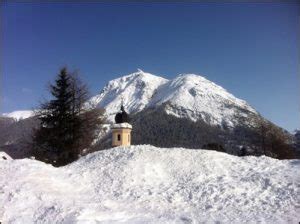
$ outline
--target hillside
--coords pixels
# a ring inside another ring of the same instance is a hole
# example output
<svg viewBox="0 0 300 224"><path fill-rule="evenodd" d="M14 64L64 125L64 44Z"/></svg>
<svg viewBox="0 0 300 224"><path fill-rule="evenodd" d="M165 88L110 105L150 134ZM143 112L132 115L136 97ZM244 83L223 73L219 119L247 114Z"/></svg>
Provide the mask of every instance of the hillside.
<svg viewBox="0 0 300 224"><path fill-rule="evenodd" d="M29 117L25 119L18 120L12 117L0 117L0 150L5 152L14 158L25 158L31 156L31 152L29 143L31 138L32 130L37 127L39 123L36 117Z"/></svg>
<svg viewBox="0 0 300 224"><path fill-rule="evenodd" d="M300 220L300 203L299 198L300 178L299 174L300 160L278 160L266 157L238 157L214 151L185 149L181 148L158 148L147 145L126 147L119 147L90 154L67 166L58 169L40 162L27 159L19 160L0 160L0 221L7 223L96 223L191 223L208 222L235 223L248 222L285 223L289 222L296 223Z"/></svg>

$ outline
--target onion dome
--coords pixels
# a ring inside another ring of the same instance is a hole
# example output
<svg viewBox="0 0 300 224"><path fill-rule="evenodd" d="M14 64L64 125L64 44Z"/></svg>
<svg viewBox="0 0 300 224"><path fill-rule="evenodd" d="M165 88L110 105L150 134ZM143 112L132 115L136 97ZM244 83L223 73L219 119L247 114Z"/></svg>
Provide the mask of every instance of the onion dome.
<svg viewBox="0 0 300 224"><path fill-rule="evenodd" d="M123 104L121 107L121 112L117 113L115 117L115 121L117 124L122 123L128 123L129 121L129 116L125 111Z"/></svg>

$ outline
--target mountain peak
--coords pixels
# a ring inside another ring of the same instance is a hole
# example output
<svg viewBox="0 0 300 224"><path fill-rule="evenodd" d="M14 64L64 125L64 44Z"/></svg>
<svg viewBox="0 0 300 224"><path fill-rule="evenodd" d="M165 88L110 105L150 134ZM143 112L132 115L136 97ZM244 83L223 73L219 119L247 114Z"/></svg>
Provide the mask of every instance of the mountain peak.
<svg viewBox="0 0 300 224"><path fill-rule="evenodd" d="M91 98L87 104L95 105L106 109L106 113L108 120L113 121L114 114L118 112L122 102L128 113L135 113L141 111L149 107L153 108L163 105L168 105L165 109L166 113L179 117L184 117L194 121L201 119L213 125L221 125L225 124L232 127L238 123L236 115L247 117L249 113L258 113L245 101L237 98L220 86L200 75L188 73L179 75L171 80L145 72L138 68L136 72L109 81L99 94ZM17 120L26 118L32 116L32 111L18 111L3 115L7 117L12 117Z"/></svg>
<svg viewBox="0 0 300 224"><path fill-rule="evenodd" d="M244 101L235 97L220 86L199 75L193 74L181 74L171 80L166 79L138 69L138 71L133 73L110 81L99 94L91 99L94 102L100 107L104 107L107 111L108 119L112 120L114 114L118 112L123 97L124 100L124 106L129 113L133 113L138 112L148 107L154 107L166 104L170 105L165 109L167 113L179 117L185 117L195 121L202 119L208 123L215 125L220 125L225 124L232 127L237 123L236 116L237 113L242 113L242 116L247 116L247 113L257 113L254 109Z"/></svg>
<svg viewBox="0 0 300 224"><path fill-rule="evenodd" d="M138 69L137 71L127 75L122 76L118 78L114 79L110 81L109 80L108 86L110 83L114 83L118 82L119 84L123 82L131 82L135 80L141 80L147 82L151 82L157 80L168 80L164 78L141 70L142 69Z"/></svg>
<svg viewBox="0 0 300 224"><path fill-rule="evenodd" d="M122 101L122 97L124 100L124 106L129 113L132 113L140 111L144 109L146 105L148 105L157 88L168 81L167 79L145 72L139 69L138 71L128 75L123 76L119 78L109 81L102 91L91 99L92 104L95 104L106 109L109 120L112 120L113 115L118 111Z"/></svg>
<svg viewBox="0 0 300 224"><path fill-rule="evenodd" d="M137 71L140 73L144 73L144 71L138 68Z"/></svg>

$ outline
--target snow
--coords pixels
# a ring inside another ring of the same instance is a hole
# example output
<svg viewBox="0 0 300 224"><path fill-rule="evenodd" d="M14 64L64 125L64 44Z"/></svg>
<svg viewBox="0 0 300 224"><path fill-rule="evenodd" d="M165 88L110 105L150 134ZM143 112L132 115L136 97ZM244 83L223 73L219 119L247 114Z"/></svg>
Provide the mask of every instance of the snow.
<svg viewBox="0 0 300 224"><path fill-rule="evenodd" d="M147 108L159 106L163 104L167 104L165 109L167 114L173 115L177 117L183 117L195 121L202 119L208 123L214 125L219 125L223 126L225 124L229 127L233 127L240 122L235 116L238 114L243 117L247 117L251 113L258 113L248 103L243 100L237 98L220 86L208 80L202 76L193 74L182 74L170 80L143 71L139 68L137 72L112 80L105 86L99 94L94 96L86 103L85 108L87 109L95 105L98 107L105 108L108 122L113 123L115 114L120 111L120 107L123 102L126 111L132 114ZM33 111L17 111L2 115L15 118L17 120L24 119L33 116Z"/></svg>
<svg viewBox="0 0 300 224"><path fill-rule="evenodd" d="M126 110L131 113L138 112L144 109L151 99L157 88L162 84L168 81L168 80L161 77L155 76L149 73L144 72L139 69L138 71L132 74L121 77L113 80L109 82L103 89L100 94L95 96L90 99L90 104L95 105L106 109L108 118L111 122L118 111L119 112L122 102L122 100Z"/></svg>
<svg viewBox="0 0 300 224"><path fill-rule="evenodd" d="M235 126L238 122L235 115L239 114L244 117L247 117L249 113L258 113L248 103L235 97L223 88L201 76L193 74L182 74L171 80L168 80L158 76L138 70L138 72L110 81L99 94L92 98L90 102L106 109L108 120L112 122L114 116L119 110L123 100L125 108L129 113L134 113L150 107L155 107L167 103L166 113L171 114L177 117L184 117L196 121L201 118L209 124L218 125L226 124L229 128Z"/></svg>
<svg viewBox="0 0 300 224"><path fill-rule="evenodd" d="M132 125L128 123L124 122L126 123L122 123L114 124L111 126L112 129L116 128L114 129L121 128L125 128L132 129Z"/></svg>
<svg viewBox="0 0 300 224"><path fill-rule="evenodd" d="M242 108L249 112L256 113L254 109L244 101L239 99L228 93L225 89L206 79L204 77L193 74L184 74L179 76L162 86L158 94L153 98L152 103L153 104L159 105L166 102L171 102L172 107L167 109L166 113L172 114L178 117L184 116L196 121L201 117L206 121L211 124L217 125L226 122L228 126L234 126L234 117L238 111L233 107ZM227 107L227 105L234 105L233 106Z"/></svg>
<svg viewBox="0 0 300 224"><path fill-rule="evenodd" d="M28 110L22 110L18 111L14 111L9 113L3 113L2 115L6 117L14 118L17 121L28 118L34 116L34 111Z"/></svg>
<svg viewBox="0 0 300 224"><path fill-rule="evenodd" d="M259 157L238 157L219 152L203 150L194 150L179 148L158 148L147 145L119 147L90 154L82 158L78 161L65 167L56 168L38 161L26 159L20 160L0 160L0 220L4 223L202 223L249 223L297 223L300 219L300 202L299 197L300 179L299 174L300 160L286 160L282 161L263 156Z"/></svg>
<svg viewBox="0 0 300 224"><path fill-rule="evenodd" d="M6 153L2 151L0 151L0 160L12 160L12 158Z"/></svg>

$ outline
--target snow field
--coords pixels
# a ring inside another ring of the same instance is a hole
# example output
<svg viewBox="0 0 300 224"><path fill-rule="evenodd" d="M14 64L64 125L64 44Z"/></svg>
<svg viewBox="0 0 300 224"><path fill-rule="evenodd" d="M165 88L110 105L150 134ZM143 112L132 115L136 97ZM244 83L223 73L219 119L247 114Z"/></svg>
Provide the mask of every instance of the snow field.
<svg viewBox="0 0 300 224"><path fill-rule="evenodd" d="M120 147L94 153L83 157L77 162L61 168L55 168L40 162L27 159L19 160L0 160L0 220L5 223L102 223L197 223L202 222L241 223L245 222L282 223L292 222L297 223L300 219L300 202L299 198L300 178L299 172L300 160L281 161L267 157L238 157L219 152L203 150L194 150L179 148L158 148L147 145L140 146Z"/></svg>

